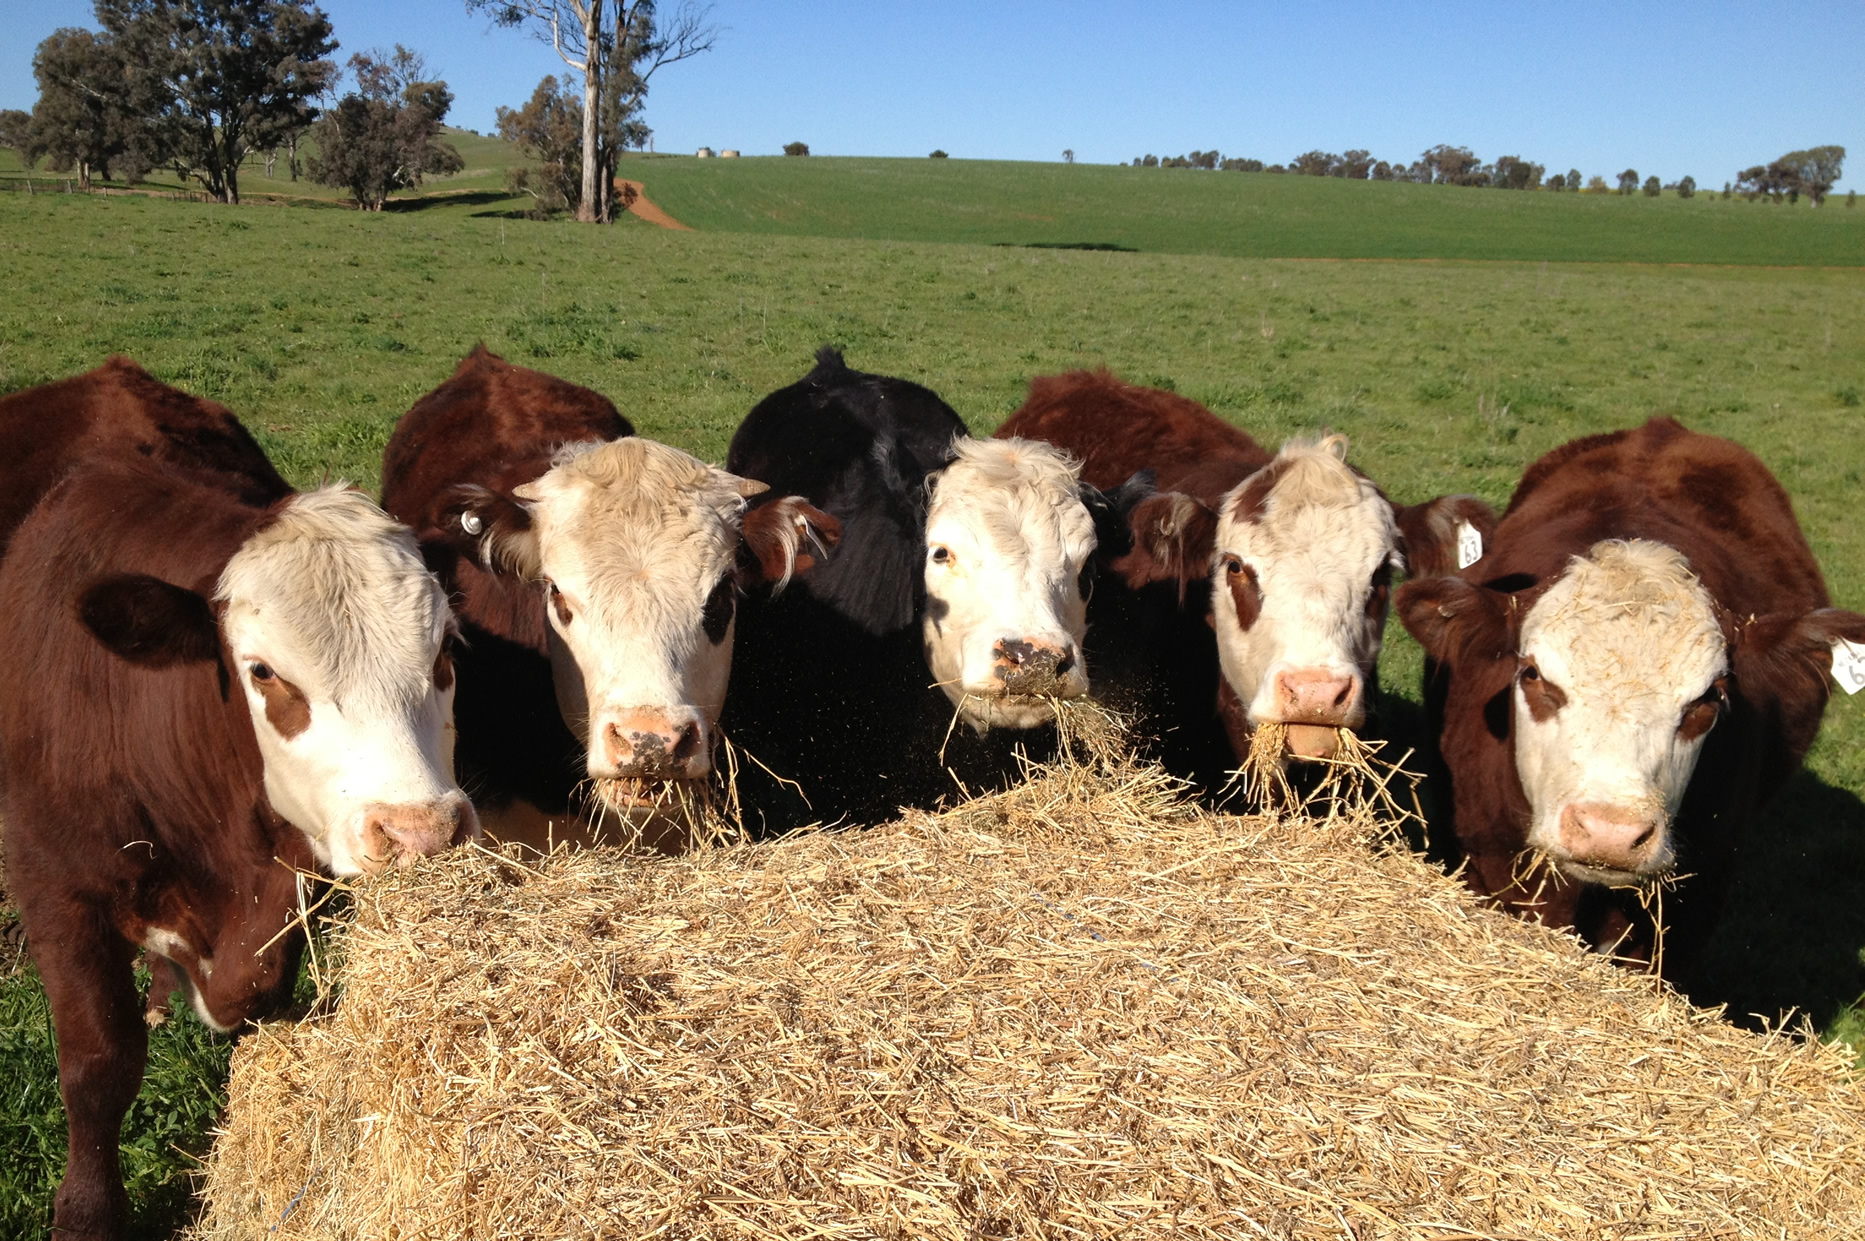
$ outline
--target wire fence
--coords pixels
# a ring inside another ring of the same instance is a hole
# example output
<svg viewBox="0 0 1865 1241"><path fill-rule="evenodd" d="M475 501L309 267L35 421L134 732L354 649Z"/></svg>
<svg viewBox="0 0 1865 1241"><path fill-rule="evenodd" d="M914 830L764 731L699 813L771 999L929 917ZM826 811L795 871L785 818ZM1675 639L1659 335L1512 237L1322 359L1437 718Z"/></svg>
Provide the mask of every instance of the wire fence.
<svg viewBox="0 0 1865 1241"><path fill-rule="evenodd" d="M82 188L75 178L0 177L0 191L26 194L30 196L45 194L88 194L98 196L132 196L205 203L215 201L210 195L199 191L117 187L95 185L87 189Z"/></svg>

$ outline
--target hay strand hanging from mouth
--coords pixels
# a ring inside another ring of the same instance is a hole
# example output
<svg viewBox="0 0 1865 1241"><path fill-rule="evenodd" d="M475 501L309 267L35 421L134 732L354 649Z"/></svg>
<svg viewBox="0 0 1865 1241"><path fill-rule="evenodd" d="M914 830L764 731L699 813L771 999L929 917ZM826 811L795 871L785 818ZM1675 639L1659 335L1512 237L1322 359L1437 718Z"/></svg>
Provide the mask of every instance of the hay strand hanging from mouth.
<svg viewBox="0 0 1865 1241"><path fill-rule="evenodd" d="M1553 932L1486 910L1456 882L1407 853L1376 847L1388 829L1368 814L1226 818L1189 807L1163 772L1071 766L1002 794L862 832L821 832L662 860L598 849L523 860L466 850L357 885L343 939L340 1006L320 1021L260 1028L236 1050L225 1131L207 1166L200 1237L340 1241L522 1237L766 1238L973 1238L1834 1237L1865 1235L1865 1098L1842 1050L1739 1030Z"/></svg>
<svg viewBox="0 0 1865 1241"><path fill-rule="evenodd" d="M1410 750L1393 762L1384 756L1388 742L1367 739L1352 729L1335 729L1333 753L1320 757L1304 757L1297 766L1289 757L1289 725L1271 720L1258 725L1251 731L1251 746L1219 797L1227 805L1263 814L1329 818L1341 814L1367 814L1386 825L1385 836L1396 843L1411 823L1423 828L1423 814L1416 792L1422 776L1408 766Z"/></svg>

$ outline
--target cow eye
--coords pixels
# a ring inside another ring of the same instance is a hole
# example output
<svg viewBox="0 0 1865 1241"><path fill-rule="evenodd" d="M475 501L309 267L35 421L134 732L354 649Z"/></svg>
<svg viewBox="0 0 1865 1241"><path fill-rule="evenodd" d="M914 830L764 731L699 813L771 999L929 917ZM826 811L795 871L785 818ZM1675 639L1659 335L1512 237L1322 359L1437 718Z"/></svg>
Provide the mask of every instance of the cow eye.
<svg viewBox="0 0 1865 1241"><path fill-rule="evenodd" d="M952 554L949 548L943 545L935 545L930 548L929 558L932 563L940 565L948 565L952 559Z"/></svg>
<svg viewBox="0 0 1865 1241"><path fill-rule="evenodd" d="M1726 678L1717 678L1705 692L1683 710L1678 727L1680 739L1690 741L1705 735L1714 725L1728 704Z"/></svg>
<svg viewBox="0 0 1865 1241"><path fill-rule="evenodd" d="M553 581L547 584L550 603L560 623L566 625L570 624L573 618L573 614L566 601L562 591Z"/></svg>
<svg viewBox="0 0 1865 1241"><path fill-rule="evenodd" d="M1520 679L1527 682L1539 681L1541 677L1537 667L1533 662L1527 662L1522 665L1519 673Z"/></svg>
<svg viewBox="0 0 1865 1241"><path fill-rule="evenodd" d="M266 663L256 662L250 666L250 672L255 682L263 684L272 681L276 675Z"/></svg>
<svg viewBox="0 0 1865 1241"><path fill-rule="evenodd" d="M1234 555L1224 555L1223 560L1223 566L1227 574L1234 576L1244 571L1244 566L1241 558Z"/></svg>

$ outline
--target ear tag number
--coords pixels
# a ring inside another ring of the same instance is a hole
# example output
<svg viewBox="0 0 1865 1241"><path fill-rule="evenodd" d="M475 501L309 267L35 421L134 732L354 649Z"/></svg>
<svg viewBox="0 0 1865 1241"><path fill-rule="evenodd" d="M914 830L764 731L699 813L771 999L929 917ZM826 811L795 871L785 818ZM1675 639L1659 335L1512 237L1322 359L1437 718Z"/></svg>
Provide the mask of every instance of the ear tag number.
<svg viewBox="0 0 1865 1241"><path fill-rule="evenodd" d="M1843 638L1835 639L1832 650L1832 674L1836 683L1850 695L1854 695L1865 688L1865 645L1857 644Z"/></svg>
<svg viewBox="0 0 1865 1241"><path fill-rule="evenodd" d="M1483 555L1483 539L1479 531L1469 521L1461 521L1457 530L1457 566L1461 570L1477 562Z"/></svg>

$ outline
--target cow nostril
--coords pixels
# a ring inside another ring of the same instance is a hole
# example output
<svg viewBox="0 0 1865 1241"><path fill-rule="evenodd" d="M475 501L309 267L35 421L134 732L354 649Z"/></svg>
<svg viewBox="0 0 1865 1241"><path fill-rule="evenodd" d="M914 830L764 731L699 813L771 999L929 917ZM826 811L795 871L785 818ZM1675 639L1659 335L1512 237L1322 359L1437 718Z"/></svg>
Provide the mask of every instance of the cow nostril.
<svg viewBox="0 0 1865 1241"><path fill-rule="evenodd" d="M1341 682L1341 687L1334 700L1333 705L1337 707L1345 706L1351 695L1353 687L1351 680Z"/></svg>
<svg viewBox="0 0 1865 1241"><path fill-rule="evenodd" d="M1066 652L1060 656L1055 665L1054 674L1058 677L1065 675L1074 667L1076 660L1073 652Z"/></svg>
<svg viewBox="0 0 1865 1241"><path fill-rule="evenodd" d="M371 815L365 822L363 837L364 851L368 861L381 865L392 859L397 849L397 842L388 830L387 822L383 817Z"/></svg>
<svg viewBox="0 0 1865 1241"><path fill-rule="evenodd" d="M1634 841L1632 847L1635 852L1643 849L1651 840L1655 833L1655 826L1647 825Z"/></svg>
<svg viewBox="0 0 1865 1241"><path fill-rule="evenodd" d="M700 748L700 731L697 723L689 722L680 731L671 755L678 762L688 761L696 755Z"/></svg>

